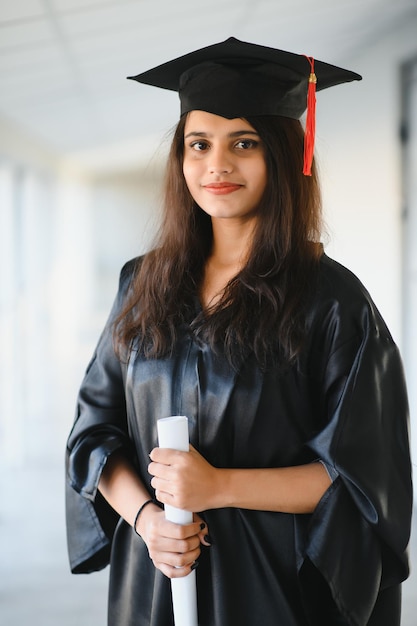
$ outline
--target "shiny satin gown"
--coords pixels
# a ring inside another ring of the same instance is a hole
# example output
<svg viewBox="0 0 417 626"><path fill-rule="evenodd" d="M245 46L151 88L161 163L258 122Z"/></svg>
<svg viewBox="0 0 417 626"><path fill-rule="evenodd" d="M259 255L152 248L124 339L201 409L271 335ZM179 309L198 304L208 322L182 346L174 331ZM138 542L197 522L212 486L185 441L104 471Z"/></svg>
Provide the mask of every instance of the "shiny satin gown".
<svg viewBox="0 0 417 626"><path fill-rule="evenodd" d="M335 479L311 516L228 508L202 512L213 542L210 548L203 547L197 572L199 626L304 626L310 625L398 626L400 618L400 582L408 576L407 546L410 528L412 488L407 425L407 400L400 354L371 298L356 277L323 254L314 297L307 318L307 342L295 366L284 370L274 367L262 373L251 354L236 372L222 355L195 341L186 325L181 329L173 356L150 361L134 350L128 364L121 363L114 354L111 326L125 298L135 265L132 261L123 268L117 298L80 389L76 418L67 446L67 522L70 562L73 573L90 572L103 568L110 562L109 626L173 626L169 580L154 568L142 539L110 509L96 489L106 458L117 449L125 451L153 496L147 469L150 450L157 445L156 420L169 415L188 415L191 442L210 463L217 467L238 468L281 467L323 461Z"/></svg>

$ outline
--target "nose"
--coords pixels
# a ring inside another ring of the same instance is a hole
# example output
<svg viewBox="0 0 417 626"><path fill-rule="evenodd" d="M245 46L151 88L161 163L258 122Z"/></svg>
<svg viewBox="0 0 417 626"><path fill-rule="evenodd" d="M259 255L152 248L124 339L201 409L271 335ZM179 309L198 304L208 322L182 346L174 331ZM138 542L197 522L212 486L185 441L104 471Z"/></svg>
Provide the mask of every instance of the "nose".
<svg viewBox="0 0 417 626"><path fill-rule="evenodd" d="M208 164L209 172L213 174L223 174L230 173L233 169L233 164L230 155L227 150L220 146L216 147L212 146L210 153L210 158Z"/></svg>

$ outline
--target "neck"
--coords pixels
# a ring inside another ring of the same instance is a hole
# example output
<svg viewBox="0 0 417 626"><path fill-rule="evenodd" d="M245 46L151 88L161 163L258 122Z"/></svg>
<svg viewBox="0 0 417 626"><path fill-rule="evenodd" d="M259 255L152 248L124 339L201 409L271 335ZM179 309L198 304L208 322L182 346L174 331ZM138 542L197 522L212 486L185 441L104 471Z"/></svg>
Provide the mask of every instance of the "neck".
<svg viewBox="0 0 417 626"><path fill-rule="evenodd" d="M221 298L227 285L239 272L246 262L250 249L253 232L254 223L234 223L230 220L213 220L213 244L211 254L207 260L200 295L203 306L209 308L217 304Z"/></svg>
<svg viewBox="0 0 417 626"><path fill-rule="evenodd" d="M254 227L253 221L239 222L234 222L231 220L224 220L212 219L213 235L213 242L210 257L210 261L223 266L236 267L240 269L246 261L250 250Z"/></svg>

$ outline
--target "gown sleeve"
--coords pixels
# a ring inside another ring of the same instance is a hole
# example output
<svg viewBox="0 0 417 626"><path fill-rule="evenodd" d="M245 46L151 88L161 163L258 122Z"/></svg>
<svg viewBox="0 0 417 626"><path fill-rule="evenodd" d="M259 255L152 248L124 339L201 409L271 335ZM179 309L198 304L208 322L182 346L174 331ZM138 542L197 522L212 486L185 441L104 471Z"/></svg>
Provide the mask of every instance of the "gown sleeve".
<svg viewBox="0 0 417 626"><path fill-rule="evenodd" d="M128 434L122 364L115 353L113 343L113 324L122 306L133 273L134 261L126 264L121 272L118 292L109 317L92 358L87 368L78 396L75 421L67 442L66 455L66 507L67 541L71 572L76 573L86 573L104 568L109 562L111 539L119 518L97 490L101 473L109 455L117 449L123 449L124 453L131 456Z"/></svg>
<svg viewBox="0 0 417 626"><path fill-rule="evenodd" d="M327 581L337 606L349 624L360 625L367 624L380 591L399 584L409 574L407 549L410 533L412 505L412 491L408 425L408 404L401 358L389 332L366 292L359 305L354 302L345 307L333 306L326 327L326 338L321 337L322 363L322 380L316 383L321 389L323 410L327 415L326 425L308 442L309 447L329 467L333 468L337 477L319 503L310 521L305 554Z"/></svg>

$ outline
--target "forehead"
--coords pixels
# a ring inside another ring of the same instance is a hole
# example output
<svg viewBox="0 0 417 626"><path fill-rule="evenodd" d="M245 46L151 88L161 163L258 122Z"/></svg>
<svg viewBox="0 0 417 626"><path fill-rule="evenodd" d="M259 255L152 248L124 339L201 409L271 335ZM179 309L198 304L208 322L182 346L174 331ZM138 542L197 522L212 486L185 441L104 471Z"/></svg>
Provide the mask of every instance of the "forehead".
<svg viewBox="0 0 417 626"><path fill-rule="evenodd" d="M201 133L202 132L227 134L240 131L249 131L256 132L252 125L243 118L236 118L230 119L204 111L194 110L188 113L184 129L184 133L185 135L191 132Z"/></svg>

